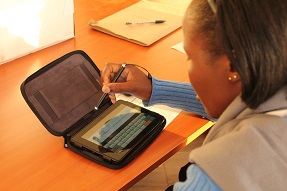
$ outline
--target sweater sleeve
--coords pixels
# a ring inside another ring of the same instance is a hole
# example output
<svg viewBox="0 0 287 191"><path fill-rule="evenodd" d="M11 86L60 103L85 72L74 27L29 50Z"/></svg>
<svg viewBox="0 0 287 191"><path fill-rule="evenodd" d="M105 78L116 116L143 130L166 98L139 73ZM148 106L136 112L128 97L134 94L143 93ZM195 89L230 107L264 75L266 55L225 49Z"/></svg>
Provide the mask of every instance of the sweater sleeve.
<svg viewBox="0 0 287 191"><path fill-rule="evenodd" d="M189 166L187 170L187 178L185 182L178 182L174 184L173 190L176 191L189 191L193 190L210 191L221 191L220 187L201 169L198 165L194 164L190 166Z"/></svg>
<svg viewBox="0 0 287 191"><path fill-rule="evenodd" d="M212 120L216 120L215 119L211 119L206 113L204 108L202 104L196 100L196 94L194 90L190 84L189 83L179 82L175 82L163 80L160 80L154 77L152 77L152 94L150 100L146 101L142 101L145 106L149 106L159 104L161 104L191 112L201 115L201 116Z"/></svg>

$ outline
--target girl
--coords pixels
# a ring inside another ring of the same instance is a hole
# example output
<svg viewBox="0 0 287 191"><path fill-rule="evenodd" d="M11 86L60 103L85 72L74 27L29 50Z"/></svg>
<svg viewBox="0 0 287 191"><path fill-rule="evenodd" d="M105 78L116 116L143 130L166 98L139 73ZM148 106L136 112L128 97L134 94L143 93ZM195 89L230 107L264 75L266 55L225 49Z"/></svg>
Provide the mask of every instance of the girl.
<svg viewBox="0 0 287 191"><path fill-rule="evenodd" d="M189 163L180 171L180 180L167 190L285 190L287 186L285 179L287 175L287 118L287 85L287 4L286 0L193 0L186 12L183 23L184 47L189 59L189 67L188 72L191 85L186 83L180 83L160 80L154 77L150 79L134 66L129 65L123 73L118 83L110 83L110 79L121 66L117 64L107 64L102 72L103 92L110 94L110 98L115 101L114 93L127 92L143 100L145 105L164 104L219 119L208 133L202 147L194 150L190 153Z"/></svg>

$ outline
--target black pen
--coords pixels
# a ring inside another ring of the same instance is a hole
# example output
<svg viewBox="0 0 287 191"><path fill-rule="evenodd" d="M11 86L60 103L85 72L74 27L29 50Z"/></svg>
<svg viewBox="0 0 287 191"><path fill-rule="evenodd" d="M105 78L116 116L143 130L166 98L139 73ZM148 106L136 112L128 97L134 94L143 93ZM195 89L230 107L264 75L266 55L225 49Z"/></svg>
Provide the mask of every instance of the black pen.
<svg viewBox="0 0 287 191"><path fill-rule="evenodd" d="M112 83L116 82L124 70L127 64L125 63L124 65L123 63L120 69L115 76L112 81ZM100 106L106 97L107 95L107 93L104 93L100 99L95 107L95 110L98 110Z"/></svg>
<svg viewBox="0 0 287 191"><path fill-rule="evenodd" d="M156 20L154 21L149 21L135 22L126 22L126 25L130 25L141 24L146 24L150 23L159 24L167 22L164 20Z"/></svg>

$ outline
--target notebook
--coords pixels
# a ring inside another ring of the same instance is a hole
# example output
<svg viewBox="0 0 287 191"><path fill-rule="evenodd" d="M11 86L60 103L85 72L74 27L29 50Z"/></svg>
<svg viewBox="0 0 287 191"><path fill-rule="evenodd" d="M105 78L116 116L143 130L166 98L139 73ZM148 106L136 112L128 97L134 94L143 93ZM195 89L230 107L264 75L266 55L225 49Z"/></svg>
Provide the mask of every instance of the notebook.
<svg viewBox="0 0 287 191"><path fill-rule="evenodd" d="M150 1L142 0L120 11L101 20L96 21L92 18L89 22L89 26L96 30L100 31L119 38L138 44L144 46L149 46L170 33L175 30L181 27L182 21L186 6L188 1L184 0L184 5L183 3L179 4L180 6L176 7L174 3L164 3L164 1ZM140 22L151 21L155 21L157 20L164 20L164 23L157 24L153 23L139 24L132 24L128 25L125 23L130 22L134 23Z"/></svg>

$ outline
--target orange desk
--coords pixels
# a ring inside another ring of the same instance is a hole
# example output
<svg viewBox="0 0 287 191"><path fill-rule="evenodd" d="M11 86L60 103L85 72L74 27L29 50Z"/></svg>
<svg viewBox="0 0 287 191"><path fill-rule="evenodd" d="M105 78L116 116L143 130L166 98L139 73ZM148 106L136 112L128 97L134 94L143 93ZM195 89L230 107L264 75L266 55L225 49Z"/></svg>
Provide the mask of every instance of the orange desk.
<svg viewBox="0 0 287 191"><path fill-rule="evenodd" d="M182 41L182 33L180 29L174 32L150 47L143 47L107 35L90 29L87 24L89 19L100 19L131 4L137 0L116 0L112 1L98 0L75 0L75 38L23 57L0 66L0 144L0 175L1 179L0 184L1 190L111 190L125 190L129 188L191 141L199 135L209 127L208 121L194 115L183 112L163 131L153 144L131 163L127 166L118 170L113 170L103 167L84 158L63 147L63 138L52 136L42 125L26 104L20 93L20 85L25 78L48 63L65 54L76 49L83 49L101 69L106 62L128 62L145 66L155 77L180 81L188 81L186 69L186 55L172 49L170 47Z"/></svg>

